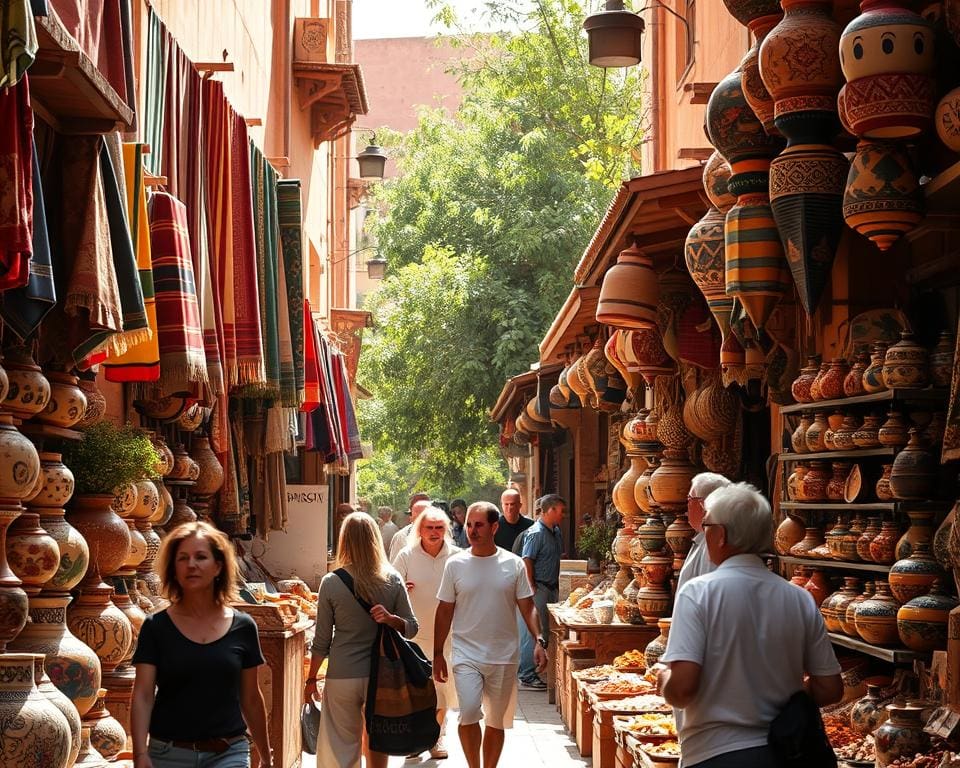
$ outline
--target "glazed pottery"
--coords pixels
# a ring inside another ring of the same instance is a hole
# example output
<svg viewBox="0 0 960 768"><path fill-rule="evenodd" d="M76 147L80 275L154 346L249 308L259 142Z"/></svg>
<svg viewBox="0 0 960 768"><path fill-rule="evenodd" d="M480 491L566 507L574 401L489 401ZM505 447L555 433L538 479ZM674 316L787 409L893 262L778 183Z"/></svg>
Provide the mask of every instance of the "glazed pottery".
<svg viewBox="0 0 960 768"><path fill-rule="evenodd" d="M819 370L811 385L810 391L813 401L820 401L824 399L821 393L820 386L823 378L829 370L829 363L826 361L822 361Z"/></svg>
<svg viewBox="0 0 960 768"><path fill-rule="evenodd" d="M691 277L703 295L709 309L717 323L723 337L729 335L729 326L733 303L732 299L726 295L725 284L725 253L724 240L725 214L712 205L704 215L690 230L686 239L684 249L686 266Z"/></svg>
<svg viewBox="0 0 960 768"><path fill-rule="evenodd" d="M640 613L637 603L637 595L640 587L635 577L624 589L622 596L618 599L615 608L617 615L621 622L636 625L644 624L644 620Z"/></svg>
<svg viewBox="0 0 960 768"><path fill-rule="evenodd" d="M186 451L183 445L179 443L173 451L174 457L174 467L167 477L177 480L195 480L199 473L199 468Z"/></svg>
<svg viewBox="0 0 960 768"><path fill-rule="evenodd" d="M946 650L948 638L947 632L949 612L960 604L956 599L948 595L943 587L943 583L938 580L931 587L928 593L914 597L900 608L897 615L897 623L899 636L904 645L912 650L923 653L928 653L934 650Z"/></svg>
<svg viewBox="0 0 960 768"><path fill-rule="evenodd" d="M854 577L844 577L844 587L839 594L840 596L832 603L831 608L835 615L837 628L835 631L839 633L846 633L843 625L847 608L860 594L859 585L859 580Z"/></svg>
<svg viewBox="0 0 960 768"><path fill-rule="evenodd" d="M844 395L848 397L858 396L864 394L865 390L863 384L863 375L869 365L870 359L868 354L859 354L844 379L843 387Z"/></svg>
<svg viewBox="0 0 960 768"><path fill-rule="evenodd" d="M8 644L22 631L28 619L28 599L26 593L21 587L21 582L9 568L6 555L7 530L23 511L19 504L0 504L0 654L4 653Z"/></svg>
<svg viewBox="0 0 960 768"><path fill-rule="evenodd" d="M110 508L114 497L107 495L75 495L67 511L67 521L83 535L89 546L92 559L100 576L110 576L118 570L126 559L130 545L130 536L126 523Z"/></svg>
<svg viewBox="0 0 960 768"><path fill-rule="evenodd" d="M818 609L831 592L830 582L825 573L818 568L814 568L808 581L803 588L811 594Z"/></svg>
<svg viewBox="0 0 960 768"><path fill-rule="evenodd" d="M881 529L881 519L878 517L869 517L866 527L857 542L857 552L861 559L872 563L873 559L870 549L870 545L873 540L879 533Z"/></svg>
<svg viewBox="0 0 960 768"><path fill-rule="evenodd" d="M814 421L805 433L805 441L808 452L821 452L825 450L824 435L829 426L827 420L826 414L818 411L814 416Z"/></svg>
<svg viewBox="0 0 960 768"><path fill-rule="evenodd" d="M934 582L943 580L946 575L935 560L930 552L929 544L924 541L916 545L911 554L893 564L888 575L890 590L899 603L903 604L920 595L927 594Z"/></svg>
<svg viewBox="0 0 960 768"><path fill-rule="evenodd" d="M928 500L934 497L935 484L938 462L932 453L928 450L920 432L915 426L909 429L909 440L906 447L898 453L894 460L890 476L890 488L895 500Z"/></svg>
<svg viewBox="0 0 960 768"><path fill-rule="evenodd" d="M84 430L102 421L106 413L107 404L105 397L97 387L96 376L88 372L80 375L78 385L84 396L86 402L86 406L83 416L74 426L75 429Z"/></svg>
<svg viewBox="0 0 960 768"><path fill-rule="evenodd" d="M843 538L850 532L843 518L843 514L838 514L835 522L832 528L825 534L825 538L831 557L842 561L841 545Z"/></svg>
<svg viewBox="0 0 960 768"><path fill-rule="evenodd" d="M823 601L820 606L820 610L828 632L840 632L841 630L836 610L835 605L841 598L848 597L851 599L856 596L857 590L852 591L845 587L840 590L834 592Z"/></svg>
<svg viewBox="0 0 960 768"><path fill-rule="evenodd" d="M803 412L798 425L791 435L791 446L794 453L805 453L809 452L805 438L807 430L813 425L813 414L808 412Z"/></svg>
<svg viewBox="0 0 960 768"><path fill-rule="evenodd" d="M819 370L820 362L820 357L816 355L808 357L807 365L801 369L800 375L795 379L791 387L791 392L796 402L801 403L808 403L813 401L810 392L810 387Z"/></svg>
<svg viewBox="0 0 960 768"><path fill-rule="evenodd" d="M702 177L703 186L711 205L724 214L732 208L736 201L736 196L729 191L729 181L731 174L730 166L720 153L714 150L705 164Z"/></svg>
<svg viewBox="0 0 960 768"><path fill-rule="evenodd" d="M774 122L774 100L763 81L760 72L760 47L769 31L775 26L780 19L779 15L761 17L750 22L749 28L752 33L753 44L740 62L741 84L745 100L761 123L768 134L777 135L779 131Z"/></svg>
<svg viewBox="0 0 960 768"><path fill-rule="evenodd" d="M822 378L820 382L820 389L821 399L826 400L831 400L844 397L843 386L844 380L850 369L846 361L840 358L836 358L831 361L827 372Z"/></svg>
<svg viewBox="0 0 960 768"><path fill-rule="evenodd" d="M46 375L50 385L50 397L44 410L37 415L36 420L63 428L71 428L83 418L87 406L86 397L78 385L77 377L61 372L50 372Z"/></svg>
<svg viewBox="0 0 960 768"><path fill-rule="evenodd" d="M19 653L15 654L0 654L0 736L3 746L2 760L5 766L24 768L66 768L72 749L70 723L57 707L38 691L34 676L34 654Z"/></svg>
<svg viewBox="0 0 960 768"><path fill-rule="evenodd" d="M136 502L125 517L129 517L130 520L147 520L151 519L156 515L160 501L159 492L156 484L151 480L145 479L135 482L136 492Z"/></svg>
<svg viewBox="0 0 960 768"><path fill-rule="evenodd" d="M162 527L167 525L173 513L174 502L170 492L164 483L160 482L156 484L159 492L160 500L156 515L147 521L155 526Z"/></svg>
<svg viewBox="0 0 960 768"><path fill-rule="evenodd" d="M54 685L72 701L81 716L92 706L101 683L101 668L99 660L94 651L70 632L66 624L66 608L71 599L69 595L49 595L44 593L30 599L30 622L10 645L10 650L45 654L44 667Z"/></svg>
<svg viewBox="0 0 960 768"><path fill-rule="evenodd" d="M98 656L104 673L112 671L124 658L128 652L133 640L132 628L128 619L112 602L113 587L102 582L95 584L86 584L81 588L79 597L67 610L67 626L73 634L88 645Z"/></svg>
<svg viewBox="0 0 960 768"><path fill-rule="evenodd" d="M915 341L913 334L908 331L902 331L900 341L888 348L885 354L882 376L887 389L901 388L906 389L916 389L926 387L929 381L929 372L927 351Z"/></svg>
<svg viewBox="0 0 960 768"><path fill-rule="evenodd" d="M932 555L932 541L934 530L934 513L924 511L915 510L907 512L911 525L897 543L895 553L898 560L909 557L915 548L921 543L926 544Z"/></svg>
<svg viewBox="0 0 960 768"><path fill-rule="evenodd" d="M692 542L696 532L689 523L685 513L679 513L674 521L667 527L665 536L667 545L673 553L675 558L684 559L691 548Z"/></svg>
<svg viewBox="0 0 960 768"><path fill-rule="evenodd" d="M798 557L809 557L812 550L825 543L820 529L816 527L810 526L805 529L804 537L798 543L791 547L789 551L791 555Z"/></svg>
<svg viewBox="0 0 960 768"><path fill-rule="evenodd" d="M96 751L92 746L90 742L90 730L89 726L81 726L81 746L74 768L108 768L111 764Z"/></svg>
<svg viewBox="0 0 960 768"><path fill-rule="evenodd" d="M874 582L868 581L864 583L864 591L858 596L849 602L846 609L843 614L838 613L838 619L845 634L852 637L859 637L859 633L856 628L855 621L855 612L857 607L863 602L873 596L875 592Z"/></svg>
<svg viewBox="0 0 960 768"><path fill-rule="evenodd" d="M34 362L29 352L19 349L14 352L8 351L4 361L4 366L9 382L6 398L3 402L3 408L19 419L29 419L45 409L50 397L50 383L43 374L40 367Z"/></svg>
<svg viewBox="0 0 960 768"><path fill-rule="evenodd" d="M34 508L40 515L40 525L56 542L59 552L59 564L55 573L44 585L44 590L49 591L66 592L77 586L86 573L90 555L88 544L82 535L66 521L63 508Z"/></svg>
<svg viewBox="0 0 960 768"><path fill-rule="evenodd" d="M671 449L667 448L664 453L660 464L651 476L649 487L653 500L659 504L664 505L685 506L687 497L692 479L696 472L696 468L689 462L687 450Z"/></svg>
<svg viewBox="0 0 960 768"><path fill-rule="evenodd" d="M853 437L854 445L858 448L874 448L880 446L878 434L879 429L883 422L883 417L875 414L866 416L861 426L854 432Z"/></svg>
<svg viewBox="0 0 960 768"><path fill-rule="evenodd" d="M882 371L885 354L888 345L884 342L874 342L870 357L870 362L863 375L862 382L864 391L869 394L875 393L886 389L882 376Z"/></svg>
<svg viewBox="0 0 960 768"><path fill-rule="evenodd" d="M870 552L872 561L879 564L892 564L895 560L895 548L900 535L898 523L890 521L884 521L881 525L881 530L870 542Z"/></svg>
<svg viewBox="0 0 960 768"><path fill-rule="evenodd" d="M670 590L661 585L648 584L639 589L637 601L640 612L646 624L653 626L668 613L671 600Z"/></svg>
<svg viewBox="0 0 960 768"><path fill-rule="evenodd" d="M110 714L105 705L104 698L107 693L106 689L101 688L98 692L98 696L94 705L83 718L83 725L90 727L90 745L107 760L113 760L126 748L127 736L121 724Z"/></svg>
<svg viewBox="0 0 960 768"><path fill-rule="evenodd" d="M35 489L40 471L40 460L36 449L31 441L24 436L13 426L11 415L0 412L0 502L15 502L23 500Z"/></svg>
<svg viewBox="0 0 960 768"><path fill-rule="evenodd" d="M645 647L644 654L645 665L647 669L652 668L659 660L662 655L666 650L671 622L670 618L665 618L657 621L657 625L660 630L660 634Z"/></svg>
<svg viewBox="0 0 960 768"><path fill-rule="evenodd" d="M863 530L853 530L852 524L841 537L839 537L837 546L839 552L838 559L847 562L858 562L860 559L857 549L857 543Z"/></svg>
<svg viewBox="0 0 960 768"><path fill-rule="evenodd" d="M817 502L826 500L826 487L830 477L828 467L828 462L821 460L815 460L810 462L809 468L802 481L802 493L804 502Z"/></svg>
<svg viewBox="0 0 960 768"><path fill-rule="evenodd" d="M915 227L924 216L923 195L916 175L905 152L895 145L872 142L860 142L849 172L843 200L843 216L848 226L871 240L882 250L887 250L901 235ZM865 389L870 390L865 380Z"/></svg>
<svg viewBox="0 0 960 768"><path fill-rule="evenodd" d="M136 507L138 499L138 491L136 483L129 483L121 487L114 489L114 497L111 503L111 508L119 517L126 517L130 515Z"/></svg>
<svg viewBox="0 0 960 768"><path fill-rule="evenodd" d="M610 326L629 329L640 328L655 328L657 321L657 306L659 295L659 285L651 256L635 246L621 251L615 265L608 270L603 280L596 312L596 321Z"/></svg>
<svg viewBox="0 0 960 768"><path fill-rule="evenodd" d="M793 471L788 477L786 486L787 492L788 501L804 501L802 482L809 468L805 463L799 462L794 467Z"/></svg>
<svg viewBox="0 0 960 768"><path fill-rule="evenodd" d="M923 707L896 702L887 706L888 718L874 733L877 768L885 768L901 757L912 758L915 754L925 752L931 743L929 737L923 730L925 723L922 719Z"/></svg>
<svg viewBox="0 0 960 768"><path fill-rule="evenodd" d="M38 513L25 511L12 523L7 532L6 549L7 560L11 570L22 582L22 587L29 596L37 595L46 583L58 573L60 555L58 544L40 525L40 519Z"/></svg>
<svg viewBox="0 0 960 768"><path fill-rule="evenodd" d="M893 645L899 643L899 636L897 632L896 617L899 606L896 600L890 592L886 581L878 580L875 583L876 592L872 597L858 604L855 609L854 620L857 632L866 642L877 645Z"/></svg>
<svg viewBox="0 0 960 768"><path fill-rule="evenodd" d="M887 714L883 700L883 688L879 685L867 683L867 694L856 702L850 710L850 724L852 729L861 736L866 736L873 733L887 718Z"/></svg>
<svg viewBox="0 0 960 768"><path fill-rule="evenodd" d="M635 455L628 456L630 466L614 487L612 494L612 499L616 508L624 518L624 524L632 527L635 520L642 512L634 497L634 490L637 479L641 476L644 468L644 463L642 457Z"/></svg>
<svg viewBox="0 0 960 768"><path fill-rule="evenodd" d="M643 524L637 528L637 538L640 542L644 552L649 555L663 550L666 544L666 528L660 515L655 513L648 516Z"/></svg>
<svg viewBox="0 0 960 768"><path fill-rule="evenodd" d="M953 368L955 343L954 336L948 331L942 331L935 347L929 357L929 364L930 382L935 387L945 388L950 386L952 372Z"/></svg>
<svg viewBox="0 0 960 768"><path fill-rule="evenodd" d="M835 432L834 439L835 450L842 451L849 451L855 448L853 437L859 426L860 422L856 416L852 414L845 416L842 427Z"/></svg>
<svg viewBox="0 0 960 768"><path fill-rule="evenodd" d="M72 472L63 464L61 454L49 452L40 452L39 456L40 460L40 475L42 479L41 490L30 502L30 507L39 507L56 508L63 507L72 497L74 490L74 477Z"/></svg>
<svg viewBox="0 0 960 768"><path fill-rule="evenodd" d="M802 523L795 518L787 514L776 530L774 536L774 546L777 552L782 555L788 555L794 545L799 543L805 537L805 529Z"/></svg>
<svg viewBox="0 0 960 768"><path fill-rule="evenodd" d="M173 452L162 437L152 434L151 439L153 446L159 457L159 464L157 470L162 477L168 476L174 467L175 460Z"/></svg>
<svg viewBox="0 0 960 768"><path fill-rule="evenodd" d="M127 555L121 567L116 573L119 575L131 575L145 558L147 553L147 545L145 539L136 527L136 521L129 519L124 520L127 527L130 538L130 545L128 549Z"/></svg>
<svg viewBox="0 0 960 768"><path fill-rule="evenodd" d="M881 426L878 431L878 439L881 445L887 447L902 448L907 445L909 438L908 431L909 427L904 415L892 409L888 412L888 418Z"/></svg>
<svg viewBox="0 0 960 768"><path fill-rule="evenodd" d="M81 718L76 708L70 700L53 685L44 668L44 657L40 654L31 654L33 658L34 681L38 691L44 698L60 711L68 723L70 734L70 749L66 764L67 768L72 767L80 751L81 737Z"/></svg>
<svg viewBox="0 0 960 768"><path fill-rule="evenodd" d="M882 475L878 480L875 487L875 491L878 501L884 502L888 501L892 501L894 497L889 485L890 475L892 471L893 464L882 464Z"/></svg>

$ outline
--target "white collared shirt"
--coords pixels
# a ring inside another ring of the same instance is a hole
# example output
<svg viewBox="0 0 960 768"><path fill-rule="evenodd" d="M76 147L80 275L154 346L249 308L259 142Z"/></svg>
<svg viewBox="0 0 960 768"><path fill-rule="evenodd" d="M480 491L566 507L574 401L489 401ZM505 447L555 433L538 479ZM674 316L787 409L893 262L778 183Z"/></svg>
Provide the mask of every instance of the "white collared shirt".
<svg viewBox="0 0 960 768"><path fill-rule="evenodd" d="M691 547L683 563L677 582L677 592L688 581L694 578L714 571L717 567L710 558L703 531L697 532L692 540Z"/></svg>
<svg viewBox="0 0 960 768"><path fill-rule="evenodd" d="M736 555L725 560L714 572L689 580L677 594L667 646L661 662L691 661L701 666L700 687L693 702L681 710L677 722L682 754L681 766L693 765L724 753L766 745L769 725L792 695L801 689L803 675L828 676L841 673L820 612L808 593L768 570L756 555Z"/></svg>

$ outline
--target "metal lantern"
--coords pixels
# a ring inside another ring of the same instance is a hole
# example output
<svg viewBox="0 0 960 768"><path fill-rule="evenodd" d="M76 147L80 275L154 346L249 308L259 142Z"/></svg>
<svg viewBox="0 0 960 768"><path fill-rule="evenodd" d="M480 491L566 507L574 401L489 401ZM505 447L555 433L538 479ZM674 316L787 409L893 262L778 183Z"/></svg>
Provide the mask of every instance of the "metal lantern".
<svg viewBox="0 0 960 768"><path fill-rule="evenodd" d="M372 280L380 280L384 278L387 264L387 260L379 256L370 259L366 262L368 278Z"/></svg>
<svg viewBox="0 0 960 768"><path fill-rule="evenodd" d="M373 142L357 155L357 159L359 167L359 178L366 180L379 180L383 179L385 166L387 159L387 154L382 148L374 143Z"/></svg>
<svg viewBox="0 0 960 768"><path fill-rule="evenodd" d="M632 66L641 62L641 36L644 29L644 21L636 14L625 10L623 0L606 0L605 10L592 14L585 19L583 26L588 35L589 63L594 66L607 68Z"/></svg>

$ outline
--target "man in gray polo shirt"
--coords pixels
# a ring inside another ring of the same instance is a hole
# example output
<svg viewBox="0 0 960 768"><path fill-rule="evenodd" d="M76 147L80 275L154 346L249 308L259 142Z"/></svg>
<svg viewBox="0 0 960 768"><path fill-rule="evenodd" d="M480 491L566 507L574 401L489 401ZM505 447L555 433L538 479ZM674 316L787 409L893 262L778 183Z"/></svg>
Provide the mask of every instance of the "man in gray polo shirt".
<svg viewBox="0 0 960 768"><path fill-rule="evenodd" d="M525 532L526 536L523 545L522 556L531 585L535 590L533 599L540 620L541 630L538 642L546 650L549 638L549 615L546 604L558 601L559 576L563 547L563 539L559 525L563 518L566 506L565 500L558 495L548 494L539 499L540 519ZM521 688L546 689L545 685L534 670L533 675L521 680Z"/></svg>

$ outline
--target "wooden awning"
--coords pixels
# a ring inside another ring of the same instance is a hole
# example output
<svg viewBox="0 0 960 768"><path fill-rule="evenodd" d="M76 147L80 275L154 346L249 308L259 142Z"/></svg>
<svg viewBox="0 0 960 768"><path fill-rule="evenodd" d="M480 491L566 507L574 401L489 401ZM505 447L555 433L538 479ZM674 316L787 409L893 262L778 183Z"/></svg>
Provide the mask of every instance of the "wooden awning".
<svg viewBox="0 0 960 768"><path fill-rule="evenodd" d="M350 130L358 115L365 115L368 111L367 97L361 67L355 63L341 63L294 61L292 65L300 108L311 110L311 130L315 147L325 141L331 141L344 135Z"/></svg>

